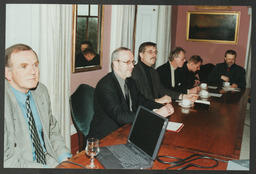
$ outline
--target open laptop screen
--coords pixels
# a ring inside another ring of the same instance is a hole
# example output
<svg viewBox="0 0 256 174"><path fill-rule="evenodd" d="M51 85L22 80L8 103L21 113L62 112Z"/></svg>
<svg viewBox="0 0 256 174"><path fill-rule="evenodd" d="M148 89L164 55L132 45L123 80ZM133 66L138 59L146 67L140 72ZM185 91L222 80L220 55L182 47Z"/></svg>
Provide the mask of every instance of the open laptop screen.
<svg viewBox="0 0 256 174"><path fill-rule="evenodd" d="M165 129L168 123L167 119L158 115L151 111L145 108L140 106L137 112L136 117L134 121L132 129L128 138L128 142L129 141L134 144L154 159L161 143L162 138L165 132Z"/></svg>

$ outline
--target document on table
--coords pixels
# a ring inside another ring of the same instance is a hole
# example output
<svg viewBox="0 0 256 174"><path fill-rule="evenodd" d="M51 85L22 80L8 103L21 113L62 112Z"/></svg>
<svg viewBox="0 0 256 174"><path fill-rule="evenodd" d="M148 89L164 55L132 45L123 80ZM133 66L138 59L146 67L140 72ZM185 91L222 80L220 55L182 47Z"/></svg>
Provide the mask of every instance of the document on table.
<svg viewBox="0 0 256 174"><path fill-rule="evenodd" d="M217 86L208 86L209 89L217 89Z"/></svg>
<svg viewBox="0 0 256 174"><path fill-rule="evenodd" d="M209 93L209 96L217 97L221 97L222 95L223 94L215 93Z"/></svg>
<svg viewBox="0 0 256 174"><path fill-rule="evenodd" d="M166 130L175 132L179 132L182 128L184 125L185 124L181 123L169 121L167 126Z"/></svg>

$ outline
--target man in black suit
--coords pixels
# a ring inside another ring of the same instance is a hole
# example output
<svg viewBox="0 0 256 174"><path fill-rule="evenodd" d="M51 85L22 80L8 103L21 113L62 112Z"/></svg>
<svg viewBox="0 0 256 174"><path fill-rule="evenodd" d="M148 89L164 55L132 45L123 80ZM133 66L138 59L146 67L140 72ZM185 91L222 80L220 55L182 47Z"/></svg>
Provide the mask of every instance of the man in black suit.
<svg viewBox="0 0 256 174"><path fill-rule="evenodd" d="M209 84L213 85L222 86L222 83L225 82L230 82L232 88L245 88L246 86L245 73L245 69L242 67L236 64L235 65L236 55L236 51L232 50L227 50L225 53L224 63L221 63L217 64L210 74L208 78L208 80Z"/></svg>
<svg viewBox="0 0 256 174"><path fill-rule="evenodd" d="M177 69L177 73L178 79L180 79L181 86L180 87L183 93L191 94L195 94L199 93L200 89L200 87L198 86L200 83L200 79L199 81L197 73L200 69L200 67L203 61L201 57L198 55L192 55L187 62L185 62L182 68Z"/></svg>
<svg viewBox="0 0 256 174"><path fill-rule="evenodd" d="M134 67L134 58L132 52L127 48L122 47L115 50L112 54L112 71L102 78L98 83L95 90L94 99L94 109L95 113L93 119L91 123L88 137L95 137L100 139L104 137L113 131L117 129L125 124L133 122L137 110L139 105L142 105L150 109L154 109L155 112L161 115L166 117L170 115L175 111L171 104L167 104L163 106L162 104L156 103L146 98L139 92L133 79L130 78Z"/></svg>
<svg viewBox="0 0 256 174"><path fill-rule="evenodd" d="M137 64L136 64L132 73L132 77L135 81L137 86L140 91L145 97L155 101L162 104L171 102L173 98L173 100L185 98L191 99L192 101L196 100L197 96L188 95L184 95L180 93L173 90L168 89L163 86L160 80L158 73L153 67L156 61L157 57L157 47L155 43L151 42L145 42L140 45L138 53L138 58L139 60Z"/></svg>
<svg viewBox="0 0 256 174"><path fill-rule="evenodd" d="M185 55L185 51L184 49L180 47L176 47L170 54L169 59L166 63L158 67L157 70L159 74L160 79L165 88L167 88L178 92L182 92L181 84L181 80L178 76L177 73L177 69L183 67L185 60L186 62Z"/></svg>

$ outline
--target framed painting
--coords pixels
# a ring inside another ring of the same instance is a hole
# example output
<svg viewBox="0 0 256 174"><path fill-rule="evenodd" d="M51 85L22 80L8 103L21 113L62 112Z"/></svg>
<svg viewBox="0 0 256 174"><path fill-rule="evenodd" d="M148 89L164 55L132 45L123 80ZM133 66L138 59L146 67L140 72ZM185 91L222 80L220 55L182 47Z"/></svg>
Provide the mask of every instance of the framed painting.
<svg viewBox="0 0 256 174"><path fill-rule="evenodd" d="M72 43L72 72L74 73L94 70L101 69L102 56L101 49L101 34L103 30L103 6L96 4L79 4L77 5L73 5L73 31L72 36L73 34Z"/></svg>
<svg viewBox="0 0 256 174"><path fill-rule="evenodd" d="M187 12L187 28L186 39L190 41L214 42L220 43L235 44L237 43L237 36L239 23L240 13L238 12Z"/></svg>

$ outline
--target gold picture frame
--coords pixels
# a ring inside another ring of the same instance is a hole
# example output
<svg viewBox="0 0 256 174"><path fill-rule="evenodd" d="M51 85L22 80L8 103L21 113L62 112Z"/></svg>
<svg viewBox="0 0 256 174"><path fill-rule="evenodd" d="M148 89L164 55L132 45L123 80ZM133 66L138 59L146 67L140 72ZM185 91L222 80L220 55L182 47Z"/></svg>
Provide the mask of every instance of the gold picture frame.
<svg viewBox="0 0 256 174"><path fill-rule="evenodd" d="M201 12L197 11L193 11L191 12L187 12L187 29L186 38L188 41L209 42L221 43L230 44L237 44L238 27L239 25L240 12L207 12L203 11Z"/></svg>
<svg viewBox="0 0 256 174"><path fill-rule="evenodd" d="M102 43L103 21L103 17L104 9L103 5L98 5L98 11L97 15L91 15L92 11L90 8L86 10L88 14L85 16L81 10L87 6L93 6L93 4L74 4L73 7L73 22L72 27L73 25L72 38L72 71L73 73L97 70L102 68ZM80 50L81 46L85 44L88 49L84 50ZM92 54L95 56L84 56L84 54L88 54L88 55ZM83 20L87 22L83 23ZM82 24L84 26L78 26ZM94 6L94 12L95 10L95 5ZM80 7L80 12L78 11ZM77 14L81 12L82 14ZM89 25L91 21L91 26ZM84 57L89 57L87 58Z"/></svg>

